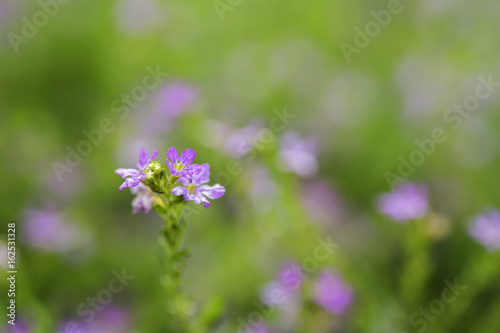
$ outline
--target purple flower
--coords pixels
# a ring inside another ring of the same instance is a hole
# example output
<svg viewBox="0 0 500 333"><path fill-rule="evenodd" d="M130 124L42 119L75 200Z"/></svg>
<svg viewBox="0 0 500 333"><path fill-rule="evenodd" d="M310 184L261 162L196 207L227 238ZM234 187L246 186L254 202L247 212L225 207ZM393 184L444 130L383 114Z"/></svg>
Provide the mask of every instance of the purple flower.
<svg viewBox="0 0 500 333"><path fill-rule="evenodd" d="M232 156L240 158L250 153L254 148L255 143L253 142L251 138L256 138L263 127L263 121L260 119L255 119L244 127L232 130L228 135L223 138L224 143L226 152Z"/></svg>
<svg viewBox="0 0 500 333"><path fill-rule="evenodd" d="M330 270L324 270L318 278L314 287L314 301L319 305L329 312L339 315L345 314L353 301L353 292L351 288L345 284L338 273Z"/></svg>
<svg viewBox="0 0 500 333"><path fill-rule="evenodd" d="M308 178L316 174L318 168L317 159L319 151L318 147L315 141L311 140L302 140L296 133L290 132L284 135L281 142L280 156L284 170L293 172L302 177Z"/></svg>
<svg viewBox="0 0 500 333"><path fill-rule="evenodd" d="M196 102L198 94L196 90L191 86L182 82L175 82L163 86L159 91L156 97L156 101L160 112L165 115L173 117L177 117L183 113Z"/></svg>
<svg viewBox="0 0 500 333"><path fill-rule="evenodd" d="M15 324L15 325L6 324L6 326L5 333L28 333L32 331L29 325L24 321L20 319L16 319Z"/></svg>
<svg viewBox="0 0 500 333"><path fill-rule="evenodd" d="M248 191L249 196L256 210L262 213L268 212L275 207L274 201L275 202L278 192L278 188L271 176L268 168L262 165L256 165L249 170Z"/></svg>
<svg viewBox="0 0 500 333"><path fill-rule="evenodd" d="M146 151L142 147L140 154L139 161L137 164L137 169L123 169L123 168L115 170L115 173L121 176L125 181L119 188L120 191L128 187L134 187L138 186L145 177L145 172L150 162L154 160L158 153L156 149L148 159Z"/></svg>
<svg viewBox="0 0 500 333"><path fill-rule="evenodd" d="M378 204L378 208L381 213L389 216L396 221L401 222L405 222L409 220L421 218L425 216L429 209L427 199L427 188L411 183L403 183L398 185L397 185L393 192L382 195L379 200Z"/></svg>
<svg viewBox="0 0 500 333"><path fill-rule="evenodd" d="M63 181L59 179L57 175L53 172L50 172L50 174L43 175L43 177L40 177L41 183L43 190L58 197L59 200L63 200L70 201L73 197L76 194L84 189L85 182L83 173L78 169L73 169L72 174L65 175Z"/></svg>
<svg viewBox="0 0 500 333"><path fill-rule="evenodd" d="M266 326L267 325L261 324L255 327L249 327L242 332L246 333L267 333L269 332Z"/></svg>
<svg viewBox="0 0 500 333"><path fill-rule="evenodd" d="M475 217L473 221L468 230L469 234L480 243L484 246L491 251L498 250L500 247L500 212L496 210L492 210L481 215Z"/></svg>
<svg viewBox="0 0 500 333"><path fill-rule="evenodd" d="M289 262L284 264L279 273L277 278L266 285L263 289L261 295L263 302L269 305L278 307L286 313L290 314L293 318L297 314L300 308L300 298L298 292L304 281L305 277L300 266L294 262Z"/></svg>
<svg viewBox="0 0 500 333"><path fill-rule="evenodd" d="M192 171L185 174L180 180L185 187L180 186L176 187L171 192L176 195L183 195L186 201L193 201L197 204L201 204L203 201L205 209L209 207L211 203L206 199L217 199L221 197L225 194L225 188L218 184L213 186L203 185L209 182L210 174L210 167L207 163L190 170Z"/></svg>
<svg viewBox="0 0 500 333"><path fill-rule="evenodd" d="M130 321L129 314L121 308L113 307L107 307L97 316L94 322L90 323L88 329L89 333L91 332L106 333L123 333L128 331L129 321Z"/></svg>
<svg viewBox="0 0 500 333"><path fill-rule="evenodd" d="M233 157L240 158L250 153L254 149L256 144L254 141L258 139L259 133L263 128L264 122L260 119L257 118L252 121L242 128L235 128L217 120L207 121L206 126L208 129L208 135L212 138L208 141L205 140L203 143L212 147L221 149L226 153Z"/></svg>
<svg viewBox="0 0 500 333"><path fill-rule="evenodd" d="M171 147L167 153L167 157L168 157L166 161L168 165L170 171L173 176L184 176L190 171L191 171L200 165L196 165L198 164L191 165L196 155L196 151L192 149L187 149L181 153L180 158L177 151L174 147Z"/></svg>
<svg viewBox="0 0 500 333"><path fill-rule="evenodd" d="M156 0L126 0L118 2L115 9L118 28L123 32L131 35L143 33L158 26L165 19L166 13L164 9L160 7Z"/></svg>
<svg viewBox="0 0 500 333"><path fill-rule="evenodd" d="M89 242L90 238L85 232L72 223L68 222L61 214L47 210L32 209L28 210L23 228L24 235L27 245L31 247L53 252L64 253L68 252L76 248L81 247Z"/></svg>
<svg viewBox="0 0 500 333"><path fill-rule="evenodd" d="M150 188L140 182L137 187L132 187L131 190L132 194L136 195L132 202L133 212L134 214L139 213L142 211L146 213L153 207L154 199L155 194L150 190Z"/></svg>
<svg viewBox="0 0 500 333"><path fill-rule="evenodd" d="M334 223L337 221L341 220L342 210L342 203L337 193L323 180L315 180L315 181L307 183L302 190L302 201L308 215L312 220L324 223Z"/></svg>
<svg viewBox="0 0 500 333"><path fill-rule="evenodd" d="M8 248L6 244L1 241L0 242L0 257L3 259L0 259L0 267L4 269L7 269L8 267Z"/></svg>
<svg viewBox="0 0 500 333"><path fill-rule="evenodd" d="M73 320L66 320L61 323L57 332L66 333L74 332L85 333L124 333L129 331L129 326L130 318L128 313L120 308L114 307L106 307L97 313L92 321L88 322Z"/></svg>

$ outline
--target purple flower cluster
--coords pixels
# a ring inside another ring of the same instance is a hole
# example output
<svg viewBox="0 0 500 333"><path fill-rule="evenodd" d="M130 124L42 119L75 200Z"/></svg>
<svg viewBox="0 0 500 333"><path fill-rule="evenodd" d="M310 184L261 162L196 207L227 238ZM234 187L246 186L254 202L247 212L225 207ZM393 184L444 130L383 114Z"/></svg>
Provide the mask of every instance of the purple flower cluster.
<svg viewBox="0 0 500 333"><path fill-rule="evenodd" d="M472 223L469 227L469 234L480 243L484 246L491 251L498 250L500 247L500 212L496 210L492 210L481 215L475 217Z"/></svg>
<svg viewBox="0 0 500 333"><path fill-rule="evenodd" d="M168 150L166 162L171 175L170 179L174 182L180 182L183 186L177 186L172 189L171 193L179 196L183 195L186 201L193 201L197 204L203 203L205 208L209 207L211 203L208 199L217 199L221 197L225 194L225 188L218 184L212 186L206 185L210 179L210 166L207 164L192 164L197 153L192 149L187 149L179 155L176 148L172 147ZM134 214L143 211L147 213L153 206L155 193L149 187L146 178L153 177L159 170L161 173L161 167L157 161L152 170L151 167L153 161L157 155L157 150L155 150L149 159L144 149L141 150L139 161L137 165L138 169L118 169L114 171L126 181L119 187L120 191L124 188L130 187L132 192L136 197L132 203Z"/></svg>
<svg viewBox="0 0 500 333"><path fill-rule="evenodd" d="M391 217L394 220L398 222L406 222L413 219L418 219L424 217L427 213L429 209L427 198L427 188L411 183L403 183L396 186L393 192L382 195L379 200L378 204L378 208L380 212Z"/></svg>
<svg viewBox="0 0 500 333"><path fill-rule="evenodd" d="M266 285L263 292L262 298L266 304L276 306L293 317L300 311L300 291L307 277L304 274L301 267L295 263L287 263L280 272L277 279ZM349 309L354 299L354 292L343 280L341 276L338 272L326 269L322 271L314 283L312 298L316 304L320 306L326 311L338 315L344 315Z"/></svg>

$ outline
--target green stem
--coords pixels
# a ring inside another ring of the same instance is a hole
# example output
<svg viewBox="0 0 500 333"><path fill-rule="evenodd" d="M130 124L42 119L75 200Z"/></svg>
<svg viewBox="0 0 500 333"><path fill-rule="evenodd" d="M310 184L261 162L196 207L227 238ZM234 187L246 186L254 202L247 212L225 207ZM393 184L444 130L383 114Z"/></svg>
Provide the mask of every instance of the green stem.
<svg viewBox="0 0 500 333"><path fill-rule="evenodd" d="M183 247L186 228L186 224L182 219L182 211L186 201L176 201L169 195L161 195L166 207L165 211L160 215L164 221L164 227L162 231L160 242L165 253L166 263L166 272L163 283L167 293L167 307L173 318L171 322L173 330L185 332L191 332L189 318L189 310L190 304L185 298L179 289L184 268L184 260L188 253ZM169 193L171 185L169 184L162 191Z"/></svg>
<svg viewBox="0 0 500 333"><path fill-rule="evenodd" d="M409 308L413 308L421 304L423 295L429 278L432 272L432 266L429 257L431 246L431 242L422 230L422 221L414 221L406 228L405 247L405 263L401 277L400 286L400 291L402 299Z"/></svg>

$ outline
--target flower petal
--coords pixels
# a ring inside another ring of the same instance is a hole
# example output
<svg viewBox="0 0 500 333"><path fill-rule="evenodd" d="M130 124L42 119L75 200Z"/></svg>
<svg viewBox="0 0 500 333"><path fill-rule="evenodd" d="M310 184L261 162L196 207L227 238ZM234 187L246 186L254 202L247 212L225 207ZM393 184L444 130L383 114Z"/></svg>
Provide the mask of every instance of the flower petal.
<svg viewBox="0 0 500 333"><path fill-rule="evenodd" d="M197 188L199 194L200 193L206 196L210 199L217 199L221 197L225 194L225 188L221 185L217 184L213 186L203 185Z"/></svg>
<svg viewBox="0 0 500 333"><path fill-rule="evenodd" d="M135 169L127 169L121 168L115 170L115 174L117 174L121 176L124 180L127 177L137 177L140 173L141 172Z"/></svg>
<svg viewBox="0 0 500 333"><path fill-rule="evenodd" d="M192 149L185 149L187 150L183 151L180 157L180 163L183 165L188 165L192 163L193 162L196 155L196 151Z"/></svg>
<svg viewBox="0 0 500 333"><path fill-rule="evenodd" d="M147 167L148 162L147 164L147 154L143 147L141 149L140 153L139 162L137 163L137 167L141 170L142 170Z"/></svg>
<svg viewBox="0 0 500 333"><path fill-rule="evenodd" d="M143 193L147 193L149 192L149 188L145 185L141 183L135 187L131 187L130 189L131 193L135 195Z"/></svg>
<svg viewBox="0 0 500 333"><path fill-rule="evenodd" d="M152 154L150 158L147 161L147 165L148 165L157 157L158 153L157 149L155 149Z"/></svg>
<svg viewBox="0 0 500 333"><path fill-rule="evenodd" d="M195 174L192 175L192 182L195 186L199 186L208 182L209 182L210 178L210 166L207 164L202 164Z"/></svg>
<svg viewBox="0 0 500 333"><path fill-rule="evenodd" d="M173 189L172 189L171 193L175 195L183 195L186 200L188 200L189 191L185 188L181 186L178 186Z"/></svg>
<svg viewBox="0 0 500 333"><path fill-rule="evenodd" d="M139 185L144 177L144 174L137 177L131 177L126 179L125 181L119 188L120 191L128 187L134 187Z"/></svg>
<svg viewBox="0 0 500 333"><path fill-rule="evenodd" d="M152 208L154 201L154 199L151 193L141 193L136 196L132 202L133 212L135 214L140 212L143 211L146 213Z"/></svg>
<svg viewBox="0 0 500 333"><path fill-rule="evenodd" d="M193 194L189 196L191 197L189 198L193 201L195 202L193 203L199 204L205 201L206 201L206 199L203 195L199 194Z"/></svg>
<svg viewBox="0 0 500 333"><path fill-rule="evenodd" d="M204 207L205 209L209 207L210 207L211 203L212 202L206 201L205 200Z"/></svg>
<svg viewBox="0 0 500 333"><path fill-rule="evenodd" d="M182 177L177 180L180 181L183 185L187 187L189 184L190 183L189 179L185 177Z"/></svg>
<svg viewBox="0 0 500 333"><path fill-rule="evenodd" d="M168 150L167 155L168 159L174 164L178 163L179 157L178 153L175 147L172 147Z"/></svg>

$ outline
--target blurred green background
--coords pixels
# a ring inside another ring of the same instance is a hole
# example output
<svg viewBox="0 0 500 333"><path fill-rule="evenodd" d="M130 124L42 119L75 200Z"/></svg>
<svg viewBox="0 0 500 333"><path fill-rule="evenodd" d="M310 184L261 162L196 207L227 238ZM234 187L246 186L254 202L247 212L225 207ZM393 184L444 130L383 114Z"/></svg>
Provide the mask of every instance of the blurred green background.
<svg viewBox="0 0 500 333"><path fill-rule="evenodd" d="M72 332L61 328L67 321L83 322L77 307L99 293L122 268L135 277L108 305L112 325L99 328L84 325L79 332L167 332L168 315L160 279L162 268L157 239L161 221L153 212L132 215L130 190L117 191L122 181L114 169L135 167L140 148L160 150L158 160L163 164L169 147L196 149L198 163L210 163L213 181L225 185L227 193L207 210L193 210L186 242L192 249L182 287L193 302L187 311L196 315L207 303L214 313L209 332L243 332L240 319L256 311L264 287L278 276L284 262L301 262L315 254L319 238L333 240L339 247L307 275L293 314L278 308L264 318L269 332L500 332L500 295L498 253L487 250L466 233L474 216L500 205L499 93L493 91L477 108L452 122L443 118L450 108L474 95L482 77L500 81L498 32L500 3L490 0L472 2L439 0L401 1L400 10L360 48L358 30L375 21L373 11L390 13L388 1L213 1L140 0L0 1L0 147L2 152L0 217L4 258L8 222L17 221L17 328L2 326L5 332ZM430 139L435 128L443 128L448 138L405 177L428 187L430 210L420 222L399 224L377 211L377 197L391 190L387 172L398 175L402 157L406 162L418 147L414 141ZM327 312L313 301L314 282L324 269L340 272L355 295L348 311L340 315ZM412 314L428 306L455 277L469 287L433 319L417 324L411 322ZM113 128L94 137L96 142L73 168L67 161L68 151L83 148L81 141L89 140L83 132L99 129L107 118ZM295 145L297 166L286 159L286 138L293 132L304 140L306 157ZM271 129L271 137L247 145L248 151L238 149L262 128ZM284 111L293 116L280 131L270 128L270 121ZM151 71L165 72L156 87L140 90ZM358 48L347 60L341 42ZM2 285L7 286L5 268L1 271ZM239 172L228 172L236 162ZM123 99L135 92L129 103ZM37 218L48 224L36 225Z"/></svg>

